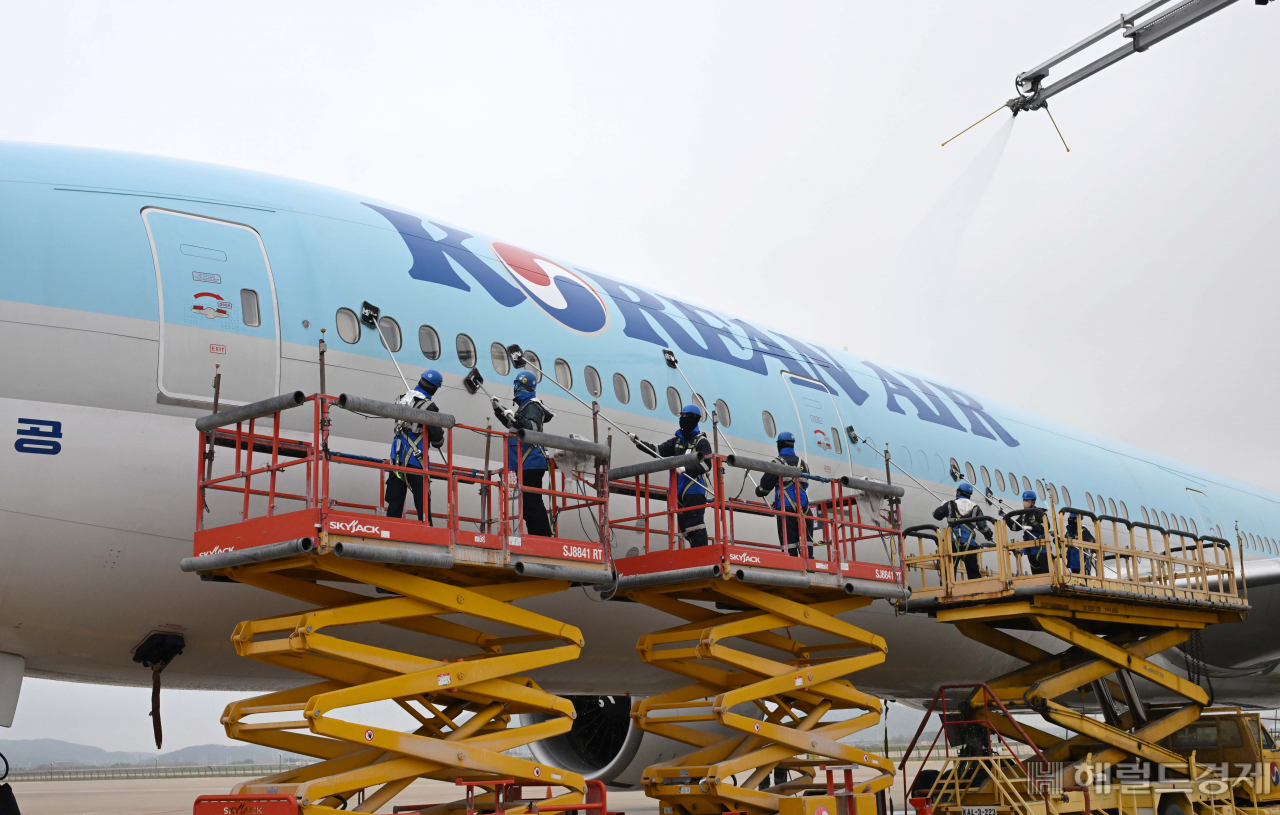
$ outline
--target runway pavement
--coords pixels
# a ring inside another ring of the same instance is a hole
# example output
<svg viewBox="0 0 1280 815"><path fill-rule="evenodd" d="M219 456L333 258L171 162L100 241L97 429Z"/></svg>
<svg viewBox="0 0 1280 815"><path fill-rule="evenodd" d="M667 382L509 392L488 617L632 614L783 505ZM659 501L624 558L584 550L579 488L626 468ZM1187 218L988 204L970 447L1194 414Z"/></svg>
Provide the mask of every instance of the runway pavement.
<svg viewBox="0 0 1280 815"><path fill-rule="evenodd" d="M225 778L195 778L191 779L151 779L108 781L54 781L20 782L12 786L23 815L173 815L191 812L194 800L198 795L224 794L243 779ZM418 781L396 799L395 804L408 805L444 802L459 797L458 787L440 782ZM657 806L640 791L611 792L608 799L610 811L623 811L630 815L657 815ZM390 813L393 807L388 806L378 811Z"/></svg>

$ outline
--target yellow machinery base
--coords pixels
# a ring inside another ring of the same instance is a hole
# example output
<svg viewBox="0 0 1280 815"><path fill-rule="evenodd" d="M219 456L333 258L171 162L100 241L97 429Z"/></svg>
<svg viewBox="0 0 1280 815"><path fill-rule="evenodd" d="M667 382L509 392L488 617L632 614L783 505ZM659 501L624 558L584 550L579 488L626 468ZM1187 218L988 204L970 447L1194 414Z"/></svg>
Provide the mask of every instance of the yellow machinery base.
<svg viewBox="0 0 1280 815"><path fill-rule="evenodd" d="M318 608L239 624L232 639L240 655L318 678L315 683L230 704L222 721L230 738L315 757L319 763L241 784L235 794L293 794L304 814L377 811L418 778L472 781L512 779L518 784L567 788L565 795L539 802L546 805L583 803L586 784L579 774L503 754L507 750L567 732L575 715L571 701L547 693L525 675L529 671L577 658L583 643L578 628L513 605L513 601L565 590L569 584L563 580L519 579L510 571L489 568L414 569L314 553L224 570L220 575ZM474 647L475 655L452 661L396 651L336 636L336 629L373 624L423 634L425 651L432 638ZM410 734L343 719L344 707L391 700L421 725ZM463 623L464 619L516 628L520 635L500 638ZM542 722L518 727L514 716L529 713L544 714ZM520 815L527 807L513 800L506 811ZM433 808L438 811L466 808L461 801ZM352 590L319 583L351 583ZM273 714L276 721L251 721ZM288 712L302 716L279 721Z"/></svg>
<svg viewBox="0 0 1280 815"><path fill-rule="evenodd" d="M689 622L642 637L637 646L643 661L693 680L690 685L636 702L631 715L642 730L692 745L692 753L644 770L645 793L662 802L662 815L713 815L728 811L765 815L824 815L813 808L822 797L794 797L797 793L822 791L826 785L814 783L815 767L822 764L857 765L879 771L880 775L857 786L875 812L875 795L892 784L894 767L887 759L837 740L879 723L881 700L856 689L845 677L884 661L887 646L882 638L837 619L837 615L868 605L872 599L847 595L842 591L815 591L753 585L716 577L698 582L629 591L628 598L684 619ZM799 771L801 780L766 790L757 789L777 767ZM824 635L830 644L809 645L793 637L805 629ZM863 714L835 721L823 719L830 712L854 710ZM694 601L716 601L721 612ZM849 811L867 814L865 801ZM781 659L757 655L769 651L781 653ZM720 733L690 725L716 726ZM853 650L863 653L838 655Z"/></svg>

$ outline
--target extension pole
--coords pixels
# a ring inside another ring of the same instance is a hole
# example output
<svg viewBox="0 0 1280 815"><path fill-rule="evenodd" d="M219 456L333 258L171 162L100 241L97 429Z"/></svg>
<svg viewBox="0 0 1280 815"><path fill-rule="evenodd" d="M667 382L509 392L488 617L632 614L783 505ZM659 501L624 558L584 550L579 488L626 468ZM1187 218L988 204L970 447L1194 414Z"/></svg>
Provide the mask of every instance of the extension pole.
<svg viewBox="0 0 1280 815"><path fill-rule="evenodd" d="M692 396L698 397L699 395L696 389L683 371L674 355L675 354L664 354L664 358L667 362L668 366L674 368L681 376L688 386ZM743 471L747 478L758 488L759 484L749 471ZM726 435L726 444L734 455L739 455ZM714 412L712 412L713 422L713 433L715 433L718 440L718 426L715 420Z"/></svg>
<svg viewBox="0 0 1280 815"><path fill-rule="evenodd" d="M519 346L508 346L508 351L514 358L518 356L520 364L515 367L527 366L533 369L539 376L552 382L569 396L592 412L593 417L597 415L605 420L605 422L626 436L634 443L638 440L638 436L618 425L598 408L598 404L594 407L580 398L569 389L563 386L555 377L549 376L536 365L529 361ZM518 350L512 351L513 347Z"/></svg>

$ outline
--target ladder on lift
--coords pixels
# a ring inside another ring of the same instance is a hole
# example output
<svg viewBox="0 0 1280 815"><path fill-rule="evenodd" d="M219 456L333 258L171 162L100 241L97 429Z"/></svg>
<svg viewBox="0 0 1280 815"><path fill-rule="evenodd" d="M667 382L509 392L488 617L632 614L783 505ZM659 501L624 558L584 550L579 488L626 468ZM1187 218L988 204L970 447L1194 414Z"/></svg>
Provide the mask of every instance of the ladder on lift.
<svg viewBox="0 0 1280 815"><path fill-rule="evenodd" d="M272 592L309 607L304 610L240 623L232 637L238 655L314 677L312 684L232 703L221 719L230 738L315 757L316 763L239 785L232 797L218 796L196 805L221 814L228 801L252 802L268 811L306 814L377 811L421 777L471 785L466 798L422 811L474 811L476 804L520 815L536 801L543 811L605 810L603 785L586 784L581 774L505 754L528 743L568 732L575 716L572 702L544 691L527 673L577 658L584 642L579 628L514 604L576 585L614 582L608 547L524 534L518 512L522 473L506 468L505 435L457 424L452 416L351 396L304 395L300 391L202 418L196 425L201 432L195 548L181 567L210 580L235 582ZM333 408L444 428L445 447L425 471L329 449ZM570 450L592 462L576 490L542 489L560 509L590 512L602 529L608 524L605 484L609 447L547 434L527 434L527 441ZM424 520L379 516L383 481L396 472L423 474L447 496ZM419 725L408 733L357 722L343 712L354 705L391 701ZM455 464L455 445L464 433L470 448L498 441L502 466L480 471ZM372 625L423 636L423 647L407 652L383 646L385 635L351 631ZM309 439L282 437L282 413L300 406L310 406ZM215 445L235 449L230 473L214 472ZM520 786L563 789L559 796L523 800ZM377 479L378 503L354 502L349 494L369 486ZM459 495L476 489L481 513L469 516ZM540 714L538 722L517 726L519 714ZM491 792L474 796L477 784Z"/></svg>
<svg viewBox="0 0 1280 815"><path fill-rule="evenodd" d="M923 807L957 813L969 806L1004 806L1016 813L1044 813L1050 789L1055 812L1158 810L1160 800L1174 796L1196 812L1233 811L1232 797L1217 784L1206 786L1214 771L1171 749L1169 737L1197 721L1211 699L1204 688L1171 670L1155 657L1194 638L1211 625L1241 620L1248 611L1247 598L1239 595L1232 548L1226 540L1208 534L1196 536L1118 517L1050 504L1048 509L1017 510L1000 518L973 519L993 526L993 544L978 550L959 547L950 529L925 525L903 530L909 554L904 561L915 588L906 608L954 625L960 635L1010 656L1025 665L976 685L945 688L965 695L948 714L943 690L935 700L944 713L946 768L933 784L904 783L904 796L931 789L931 794L916 798ZM1107 779L1121 762L1133 762L1179 780L1149 788L1139 800L1127 803L1087 789L1094 779ZM1033 774L1010 752L997 760L989 742L993 738L1027 744L1035 753ZM965 726L982 728L986 745L951 756L950 747ZM1073 734L1063 738L1013 719L1018 712L1035 714ZM1009 522L1025 526L1033 513L1044 526L1043 539L1017 540ZM980 576L962 580L963 558L978 556ZM1023 557L1043 547L1045 568L1035 572ZM1143 699L1135 677L1154 687L1158 703ZM1040 633L1035 643L1013 635L1010 631ZM1087 714L1090 708L1102 712L1102 721ZM980 773L966 766L973 762L984 763ZM967 772L974 783L960 782ZM1050 651L1053 640L1064 647Z"/></svg>
<svg viewBox="0 0 1280 815"><path fill-rule="evenodd" d="M671 614L685 622L641 637L637 646L643 661L690 680L686 686L634 702L632 716L640 730L688 744L692 752L644 770L644 791L661 802L661 815L815 813L822 806L842 814L885 812L882 793L894 780L890 760L839 740L879 723L882 701L852 685L850 675L883 662L887 648L884 639L838 618L879 598L904 598L898 530L862 521L865 498L901 497L902 488L862 479L826 480L829 496L810 499L810 515L731 497L725 474L730 469L772 472L788 487L803 479L800 469L773 462L714 455L710 503L713 531L709 545L689 549L675 534L677 509L666 498L674 493L676 459L659 460L610 472L611 489L635 498L634 514L613 513L613 532L643 536L643 552L617 560L617 595ZM871 770L875 777L849 785L838 795L815 778L823 765L853 765ZM788 518L799 530L814 521L814 544L784 549L777 534ZM799 779L761 790L775 769L798 772ZM882 543L887 559L877 564L857 558L877 548ZM654 472L669 479L665 486L648 481Z"/></svg>

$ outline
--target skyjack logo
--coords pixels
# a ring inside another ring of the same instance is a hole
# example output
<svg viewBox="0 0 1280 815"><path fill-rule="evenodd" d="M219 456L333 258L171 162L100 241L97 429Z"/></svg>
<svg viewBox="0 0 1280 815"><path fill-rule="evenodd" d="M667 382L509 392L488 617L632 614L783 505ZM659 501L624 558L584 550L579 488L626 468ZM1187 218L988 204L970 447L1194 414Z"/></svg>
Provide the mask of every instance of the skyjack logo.
<svg viewBox="0 0 1280 815"><path fill-rule="evenodd" d="M753 563L758 564L761 562L759 557L744 553L730 553L728 558L730 562L743 563Z"/></svg>
<svg viewBox="0 0 1280 815"><path fill-rule="evenodd" d="M229 547L216 547L200 554L197 556L211 555L221 553L234 551L233 547L227 546Z"/></svg>
<svg viewBox="0 0 1280 815"><path fill-rule="evenodd" d="M347 522L329 521L329 527L330 531L337 532L342 532L355 535L377 535L383 538L389 538L390 534L388 530L383 530L374 525L363 525L357 520L352 520Z"/></svg>

